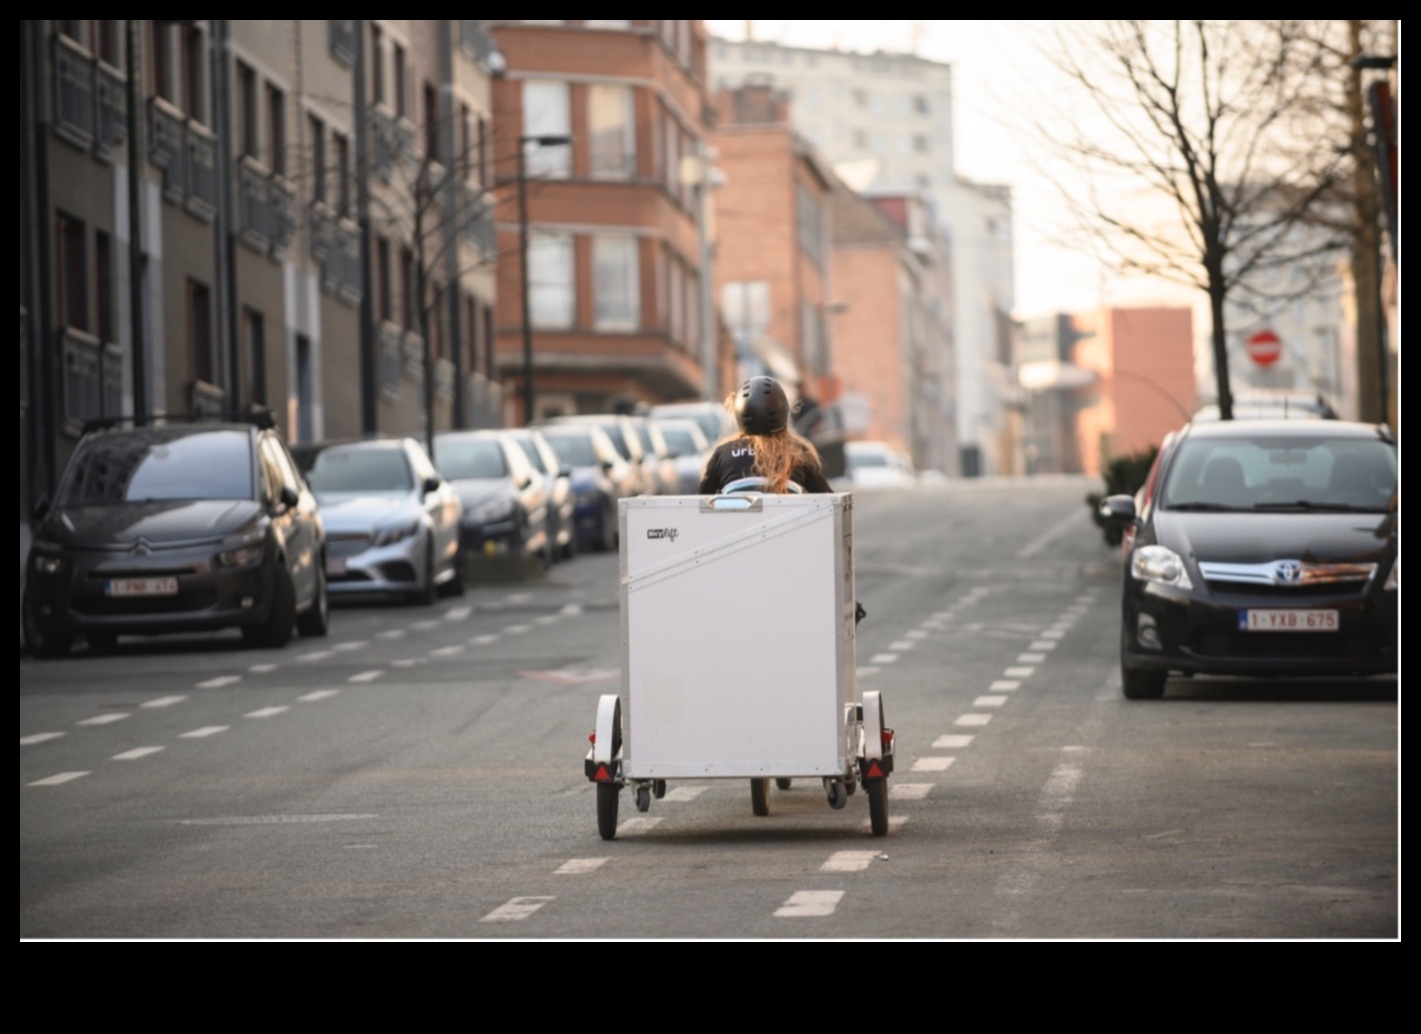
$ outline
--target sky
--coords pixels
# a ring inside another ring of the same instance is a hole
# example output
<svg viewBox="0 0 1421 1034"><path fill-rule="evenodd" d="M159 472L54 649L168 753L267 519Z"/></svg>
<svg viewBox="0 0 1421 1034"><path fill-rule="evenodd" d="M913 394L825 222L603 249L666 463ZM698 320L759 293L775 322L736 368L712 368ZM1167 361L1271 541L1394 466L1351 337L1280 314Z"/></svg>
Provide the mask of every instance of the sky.
<svg viewBox="0 0 1421 1034"><path fill-rule="evenodd" d="M1065 231L1058 189L1033 169L1033 161L1046 156L1032 145L1028 116L1060 92L1052 71L1040 57L1043 23L1002 20L804 20L762 21L708 20L706 24L713 36L742 40L748 23L756 38L796 46L908 52L953 66L955 151L958 174L978 182L1008 184L1013 188L1016 268L1016 316L1024 318L1056 312L1089 310L1103 304L1194 303L1196 298L1179 288L1132 278L1124 280L1105 275L1089 257L1051 242Z"/></svg>

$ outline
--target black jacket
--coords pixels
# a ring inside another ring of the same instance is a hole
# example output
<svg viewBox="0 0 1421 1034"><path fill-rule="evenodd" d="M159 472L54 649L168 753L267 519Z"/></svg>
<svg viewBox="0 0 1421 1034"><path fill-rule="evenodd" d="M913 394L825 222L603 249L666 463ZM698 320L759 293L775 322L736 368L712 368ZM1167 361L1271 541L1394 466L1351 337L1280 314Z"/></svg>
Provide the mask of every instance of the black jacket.
<svg viewBox="0 0 1421 1034"><path fill-rule="evenodd" d="M754 453L751 444L744 439L733 439L723 443L714 450L704 469L698 494L706 495L719 493L724 486L738 479L753 476ZM808 493L830 493L834 491L820 470L801 464L793 470L791 478Z"/></svg>

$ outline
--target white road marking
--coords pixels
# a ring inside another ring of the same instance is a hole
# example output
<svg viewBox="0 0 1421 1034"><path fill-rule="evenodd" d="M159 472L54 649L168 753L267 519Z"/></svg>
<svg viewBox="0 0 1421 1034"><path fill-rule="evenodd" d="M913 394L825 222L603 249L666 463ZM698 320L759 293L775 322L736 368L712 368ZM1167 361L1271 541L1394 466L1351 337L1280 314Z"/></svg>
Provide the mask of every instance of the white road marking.
<svg viewBox="0 0 1421 1034"><path fill-rule="evenodd" d="M920 630L912 630L905 633L905 638L920 640L926 638L928 633Z"/></svg>
<svg viewBox="0 0 1421 1034"><path fill-rule="evenodd" d="M1029 649L1033 651L1048 651L1052 650L1058 645L1058 641L1052 640L1037 640L1030 644Z"/></svg>
<svg viewBox="0 0 1421 1034"><path fill-rule="evenodd" d="M1001 707L1005 702L1007 697L1000 695L984 695L976 698L973 703L973 707Z"/></svg>
<svg viewBox="0 0 1421 1034"><path fill-rule="evenodd" d="M300 702L317 702L338 695L339 690L335 689L323 689L310 692L297 698Z"/></svg>
<svg viewBox="0 0 1421 1034"><path fill-rule="evenodd" d="M582 614L583 610L580 604L572 603L568 603L561 608L560 613L564 615L573 616Z"/></svg>
<svg viewBox="0 0 1421 1034"><path fill-rule="evenodd" d="M1013 691L1019 688L1021 684L1019 680L995 680L987 687L991 691Z"/></svg>
<svg viewBox="0 0 1421 1034"><path fill-rule="evenodd" d="M249 673L258 674L264 674L277 670L277 665L273 663L261 663L252 665L248 669Z"/></svg>
<svg viewBox="0 0 1421 1034"><path fill-rule="evenodd" d="M403 659L398 659L391 662L392 667L405 668L411 668L426 663L425 658L407 658Z"/></svg>
<svg viewBox="0 0 1421 1034"><path fill-rule="evenodd" d="M413 623L410 627L412 630L425 631L431 630L440 627L441 622L434 620L424 620Z"/></svg>
<svg viewBox="0 0 1421 1034"><path fill-rule="evenodd" d="M161 751L166 748L160 746L151 746L132 749L113 756L110 760L136 760L141 758Z"/></svg>
<svg viewBox="0 0 1421 1034"><path fill-rule="evenodd" d="M473 637L469 641L469 645L485 645L496 642L500 636L494 634L485 634Z"/></svg>
<svg viewBox="0 0 1421 1034"><path fill-rule="evenodd" d="M334 655L335 651L332 649L312 652L295 657L298 663L310 663L327 659Z"/></svg>
<svg viewBox="0 0 1421 1034"><path fill-rule="evenodd" d="M923 757L917 759L912 766L910 771L921 772L929 772L944 771L951 766L955 759L951 757Z"/></svg>
<svg viewBox="0 0 1421 1034"><path fill-rule="evenodd" d="M820 866L820 871L827 872L855 872L867 869L879 852L875 850L853 850L835 852Z"/></svg>
<svg viewBox="0 0 1421 1034"><path fill-rule="evenodd" d="M33 745L64 736L64 732L43 732L21 737L19 741L20 745Z"/></svg>
<svg viewBox="0 0 1421 1034"><path fill-rule="evenodd" d="M526 602L531 599L531 594L526 592L509 594L504 599L504 604L517 604Z"/></svg>
<svg viewBox="0 0 1421 1034"><path fill-rule="evenodd" d="M77 772L65 772L29 783L30 786L42 786L57 785L92 774L87 771L79 771Z"/></svg>
<svg viewBox="0 0 1421 1034"><path fill-rule="evenodd" d="M684 786L682 787L669 788L664 798L665 801L685 802L694 800L702 794L706 788L702 786Z"/></svg>
<svg viewBox="0 0 1421 1034"><path fill-rule="evenodd" d="M960 715L954 722L955 725L966 726L984 726L989 723L992 716L988 714L969 714Z"/></svg>
<svg viewBox="0 0 1421 1034"><path fill-rule="evenodd" d="M241 816L226 816L196 819L177 820L179 825L206 826L236 826L320 823L353 820L364 820L378 818L377 814L332 814Z"/></svg>
<svg viewBox="0 0 1421 1034"><path fill-rule="evenodd" d="M1043 864L1037 860L1045 857L1057 838L1064 824L1065 813L1073 802L1076 788L1083 772L1074 761L1059 763L1048 778L1038 801L1035 819L1038 835L1024 845L1025 859L1014 869L1005 873L998 879L995 890L997 895L1012 896L1027 893L1033 889L1041 874ZM1008 916L1006 921L1015 922L1015 916Z"/></svg>
<svg viewBox="0 0 1421 1034"><path fill-rule="evenodd" d="M634 817L621 822L617 828L617 834L632 832L644 832L653 828L663 820L659 817Z"/></svg>
<svg viewBox="0 0 1421 1034"><path fill-rule="evenodd" d="M934 784L922 783L902 783L890 782L890 797L895 800L917 800L926 798Z"/></svg>
<svg viewBox="0 0 1421 1034"><path fill-rule="evenodd" d="M1089 515L1084 508L1077 508L1071 514L1018 551L1016 557L1023 559L1031 557L1042 551L1056 539L1073 530L1083 520L1089 520Z"/></svg>
<svg viewBox="0 0 1421 1034"><path fill-rule="evenodd" d="M188 697L181 695L175 695L156 698L145 702L139 706L145 708L164 708L185 701Z"/></svg>
<svg viewBox="0 0 1421 1034"><path fill-rule="evenodd" d="M856 671L857 676L862 677L879 673L881 669L875 666L866 666L857 668Z"/></svg>
<svg viewBox="0 0 1421 1034"><path fill-rule="evenodd" d="M537 897L516 897L483 917L480 922L516 922L525 920L546 904L554 900L553 896L541 896Z"/></svg>
<svg viewBox="0 0 1421 1034"><path fill-rule="evenodd" d="M1006 677L1019 679L1030 677L1034 672L1034 667L1028 666L1017 666L1006 668L1003 673Z"/></svg>
<svg viewBox="0 0 1421 1034"><path fill-rule="evenodd" d="M1049 639L1059 639L1063 638L1067 630L1056 628L1052 628L1045 630L1042 634L1042 638Z"/></svg>
<svg viewBox="0 0 1421 1034"><path fill-rule="evenodd" d="M449 609L445 615L445 620L462 620L467 619L472 611L472 607L468 606L456 606Z"/></svg>
<svg viewBox="0 0 1421 1034"><path fill-rule="evenodd" d="M536 624L545 626L555 623L560 619L560 615L542 615L534 619Z"/></svg>
<svg viewBox="0 0 1421 1034"><path fill-rule="evenodd" d="M895 641L889 644L889 650L903 651L910 650L915 646L914 642L905 639Z"/></svg>
<svg viewBox="0 0 1421 1034"><path fill-rule="evenodd" d="M126 713L108 713L79 721L75 724L87 726L98 726L105 725L120 721L130 716Z"/></svg>
<svg viewBox="0 0 1421 1034"><path fill-rule="evenodd" d="M945 749L960 748L969 746L975 736L968 734L948 734L937 738L932 745L934 749Z"/></svg>
<svg viewBox="0 0 1421 1034"><path fill-rule="evenodd" d="M376 637L382 639L395 639L404 637L407 632L403 629L388 629L376 633Z"/></svg>
<svg viewBox="0 0 1421 1034"><path fill-rule="evenodd" d="M834 889L834 891L797 891L773 914L777 917L796 918L822 917L832 915L845 892Z"/></svg>
<svg viewBox="0 0 1421 1034"><path fill-rule="evenodd" d="M463 652L465 648L463 645L453 645L442 647L431 651L431 656L440 657L448 657L457 655Z"/></svg>
<svg viewBox="0 0 1421 1034"><path fill-rule="evenodd" d="M1040 663L1045 660L1045 654L1038 652L1021 653L1017 656L1016 661L1021 664L1030 664L1032 665Z"/></svg>
<svg viewBox="0 0 1421 1034"><path fill-rule="evenodd" d="M235 675L217 677L195 684L195 688L204 689L214 689L241 681L241 676Z"/></svg>
<svg viewBox="0 0 1421 1034"><path fill-rule="evenodd" d="M337 644L332 648L336 651L345 652L354 651L366 648L369 644L364 641L352 641L343 643Z"/></svg>
<svg viewBox="0 0 1421 1034"><path fill-rule="evenodd" d="M384 676L384 669L376 669L355 674L349 677L348 681L354 683L367 683Z"/></svg>
<svg viewBox="0 0 1421 1034"><path fill-rule="evenodd" d="M265 718L277 715L290 709L288 706L282 705L280 706L271 706L248 713L243 717L252 718Z"/></svg>
<svg viewBox="0 0 1421 1034"><path fill-rule="evenodd" d="M554 871L554 875L577 875L592 872L606 863L610 859L604 858L594 858L572 859L566 862Z"/></svg>
<svg viewBox="0 0 1421 1034"><path fill-rule="evenodd" d="M229 730L230 726L223 725L221 726L211 726L203 727L187 732L180 734L180 738L205 738Z"/></svg>
<svg viewBox="0 0 1421 1034"><path fill-rule="evenodd" d="M532 625L522 624L505 627L502 631L504 634L513 635L523 634L531 630Z"/></svg>
<svg viewBox="0 0 1421 1034"><path fill-rule="evenodd" d="M870 659L871 663L876 665L893 663L897 660L897 655L892 653L881 653L873 655Z"/></svg>

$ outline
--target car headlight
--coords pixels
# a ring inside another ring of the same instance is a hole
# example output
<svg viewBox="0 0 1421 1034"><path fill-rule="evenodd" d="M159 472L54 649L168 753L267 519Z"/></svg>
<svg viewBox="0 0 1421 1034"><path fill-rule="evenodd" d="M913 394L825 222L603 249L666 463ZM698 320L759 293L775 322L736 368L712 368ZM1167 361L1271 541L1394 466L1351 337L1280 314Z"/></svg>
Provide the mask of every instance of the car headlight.
<svg viewBox="0 0 1421 1034"><path fill-rule="evenodd" d="M412 521L406 523L385 528L378 533L375 540L375 546L388 546L412 537L418 532L418 521Z"/></svg>
<svg viewBox="0 0 1421 1034"><path fill-rule="evenodd" d="M64 558L56 552L49 552L56 548L48 544L35 543L32 554L32 561L35 572L39 574L48 575L57 574L64 570L65 564Z"/></svg>
<svg viewBox="0 0 1421 1034"><path fill-rule="evenodd" d="M1398 555L1394 560L1387 578L1382 587L1386 590L1399 590L1400 570L1400 558Z"/></svg>
<svg viewBox="0 0 1421 1034"><path fill-rule="evenodd" d="M511 500L503 499L493 499L482 502L473 508L472 515L477 521L488 522L508 519L513 515L514 505Z"/></svg>
<svg viewBox="0 0 1421 1034"><path fill-rule="evenodd" d="M1131 574L1137 580L1160 583L1182 589L1192 589L1192 584L1182 558L1172 550L1160 545L1150 545L1136 549L1131 556Z"/></svg>
<svg viewBox="0 0 1421 1034"><path fill-rule="evenodd" d="M216 562L219 566L228 567L237 567L255 565L261 561L263 554L263 546L259 543L252 545L245 545L221 551L216 554Z"/></svg>

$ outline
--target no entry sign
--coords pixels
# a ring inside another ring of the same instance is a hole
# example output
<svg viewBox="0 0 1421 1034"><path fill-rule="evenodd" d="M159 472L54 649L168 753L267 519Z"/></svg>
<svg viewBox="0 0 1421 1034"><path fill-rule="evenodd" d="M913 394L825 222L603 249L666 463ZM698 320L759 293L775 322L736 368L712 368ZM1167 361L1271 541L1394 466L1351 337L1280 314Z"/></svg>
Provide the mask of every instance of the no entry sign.
<svg viewBox="0 0 1421 1034"><path fill-rule="evenodd" d="M1265 367L1269 366L1278 360L1282 352L1282 342L1278 335L1270 329L1265 329L1255 332L1246 339L1245 346L1248 354L1255 364Z"/></svg>

